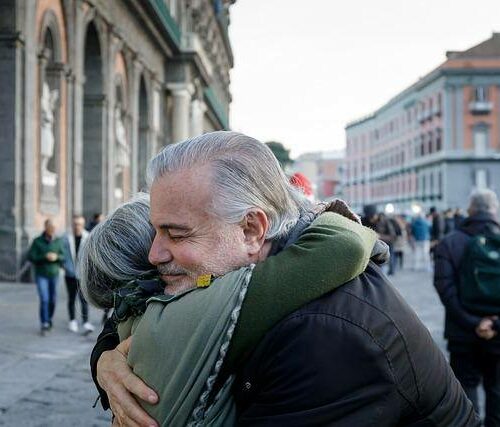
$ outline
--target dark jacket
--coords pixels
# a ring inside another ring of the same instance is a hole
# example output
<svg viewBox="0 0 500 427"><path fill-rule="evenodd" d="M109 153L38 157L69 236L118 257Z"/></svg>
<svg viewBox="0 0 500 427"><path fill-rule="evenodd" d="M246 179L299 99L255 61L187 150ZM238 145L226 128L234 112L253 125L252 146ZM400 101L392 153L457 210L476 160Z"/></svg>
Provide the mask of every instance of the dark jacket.
<svg viewBox="0 0 500 427"><path fill-rule="evenodd" d="M338 427L371 426L383 427L388 426L480 426L479 421L443 355L420 320L374 264L370 263L365 273L342 287L296 311L269 332L238 374L234 387L240 426L331 426Z"/></svg>
<svg viewBox="0 0 500 427"><path fill-rule="evenodd" d="M63 243L61 239L55 237L51 239L46 238L45 233L43 233L34 240L28 252L28 259L35 265L35 273L36 275L50 278L58 276L60 268L64 261L64 256ZM58 258L54 261L47 261L46 256L48 252L53 252L57 254Z"/></svg>
<svg viewBox="0 0 500 427"><path fill-rule="evenodd" d="M445 336L448 340L449 349L452 351L462 343L473 344L500 353L500 335L488 341L480 338L476 335L475 330L482 318L468 312L461 305L458 293L458 286L460 274L460 265L466 248L472 236L482 233L488 225L499 225L492 215L482 213L465 219L459 228L448 235L436 246L434 256L435 262L434 285L446 310L445 327ZM500 331L500 321L495 321L495 328Z"/></svg>

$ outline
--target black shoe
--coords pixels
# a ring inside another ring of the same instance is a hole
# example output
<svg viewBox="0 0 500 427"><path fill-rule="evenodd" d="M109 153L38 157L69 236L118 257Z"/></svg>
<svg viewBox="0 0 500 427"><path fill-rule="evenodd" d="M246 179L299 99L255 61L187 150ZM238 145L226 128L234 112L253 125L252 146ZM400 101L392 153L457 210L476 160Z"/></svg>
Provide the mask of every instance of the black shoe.
<svg viewBox="0 0 500 427"><path fill-rule="evenodd" d="M51 319L48 323L48 330L50 331L52 328L53 326L52 321Z"/></svg>

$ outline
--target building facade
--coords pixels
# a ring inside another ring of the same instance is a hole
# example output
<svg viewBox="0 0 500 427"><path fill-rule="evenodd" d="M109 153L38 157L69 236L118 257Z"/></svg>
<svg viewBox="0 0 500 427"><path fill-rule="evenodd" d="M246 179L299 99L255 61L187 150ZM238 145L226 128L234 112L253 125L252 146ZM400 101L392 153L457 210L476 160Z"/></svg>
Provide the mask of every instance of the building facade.
<svg viewBox="0 0 500 427"><path fill-rule="evenodd" d="M228 128L228 113L231 96L229 89L229 74L233 60L228 34L230 0L5 0L0 3L0 184L2 190L0 209L0 274L15 274L20 268L23 255L33 236L42 230L44 219L52 217L62 232L76 213L89 217L94 213L107 212L145 186L145 168L148 159L164 145L209 131Z"/></svg>
<svg viewBox="0 0 500 427"><path fill-rule="evenodd" d="M341 167L344 160L344 155L343 151L331 151L327 152L323 152L305 153L297 157L290 169L291 173L299 172L305 175L311 182L313 189L315 198L319 200L329 200L340 195Z"/></svg>
<svg viewBox="0 0 500 427"><path fill-rule="evenodd" d="M491 38L463 52L447 52L446 61L410 87L397 95L374 113L346 125L346 155L343 183L344 196L359 212L365 204L376 204L380 210L390 202L399 212L409 212L415 203L425 209L435 205L438 209L465 207L472 189L490 188L500 195L500 33L494 33Z"/></svg>

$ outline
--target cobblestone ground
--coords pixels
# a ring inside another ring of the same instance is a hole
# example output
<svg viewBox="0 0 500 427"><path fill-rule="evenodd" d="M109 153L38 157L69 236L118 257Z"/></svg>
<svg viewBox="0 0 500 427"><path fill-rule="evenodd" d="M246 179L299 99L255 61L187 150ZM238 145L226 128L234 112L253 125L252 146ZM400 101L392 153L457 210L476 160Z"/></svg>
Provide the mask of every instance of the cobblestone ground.
<svg viewBox="0 0 500 427"><path fill-rule="evenodd" d="M0 283L0 426L42 427L65 426L110 426L110 416L100 408L93 409L92 405L97 395L91 381L88 360L97 332L86 336L72 333L67 330L67 317L65 285L63 279L59 284L59 296L54 321L53 329L46 338L39 335L38 302L35 284L16 284ZM90 321L96 325L100 325L101 314L96 310L90 310Z"/></svg>
<svg viewBox="0 0 500 427"><path fill-rule="evenodd" d="M96 396L90 377L88 365L89 354L97 333L86 336L73 334L67 330L66 296L64 284L62 280L59 284L59 299L56 312L53 331L46 337L40 337L38 329L37 298L35 285L31 284L18 284L0 283L0 425L33 427L52 426L110 426L110 415L99 408L91 408ZM440 347L444 350L445 346L442 336L443 310L431 282L431 273L417 273L405 270L399 272L391 279L395 286L416 311ZM91 320L95 325L99 325L100 313L96 310L91 310Z"/></svg>

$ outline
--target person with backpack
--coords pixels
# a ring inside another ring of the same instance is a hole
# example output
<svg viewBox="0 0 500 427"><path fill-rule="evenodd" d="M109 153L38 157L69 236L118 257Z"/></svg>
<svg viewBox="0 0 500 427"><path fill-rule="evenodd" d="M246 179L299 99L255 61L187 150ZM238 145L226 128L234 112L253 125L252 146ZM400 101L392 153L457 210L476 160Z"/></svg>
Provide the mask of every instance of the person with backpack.
<svg viewBox="0 0 500 427"><path fill-rule="evenodd" d="M435 262L434 285L445 308L446 313L444 334L447 340L451 367L478 413L478 386L482 382L486 397L486 402L484 427L500 426L500 251L500 225L498 217L499 202L496 194L490 190L478 190L471 195L468 209L469 217L464 220L459 228L444 237L435 249Z"/></svg>

